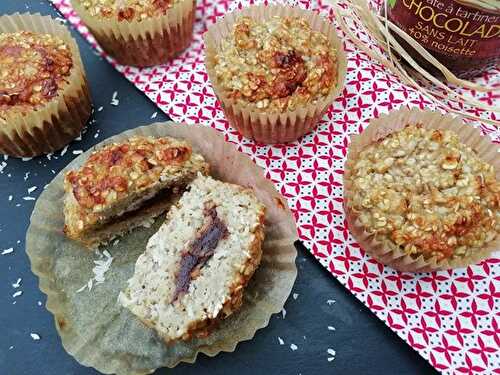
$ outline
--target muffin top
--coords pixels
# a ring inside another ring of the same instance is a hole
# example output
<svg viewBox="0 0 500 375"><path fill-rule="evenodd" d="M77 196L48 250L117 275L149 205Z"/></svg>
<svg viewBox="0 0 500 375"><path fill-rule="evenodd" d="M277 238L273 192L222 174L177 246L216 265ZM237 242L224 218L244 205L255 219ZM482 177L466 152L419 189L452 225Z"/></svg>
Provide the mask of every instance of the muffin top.
<svg viewBox="0 0 500 375"><path fill-rule="evenodd" d="M119 21L131 21L133 20L140 21L150 17L165 15L171 7L182 0L77 0L91 15L99 18L106 19L116 18Z"/></svg>
<svg viewBox="0 0 500 375"><path fill-rule="evenodd" d="M67 80L73 65L71 50L59 37L49 34L40 34L24 31L13 33L6 33L0 34L0 118L4 119L8 113L18 112L23 113L48 102L57 95L59 90Z"/></svg>
<svg viewBox="0 0 500 375"><path fill-rule="evenodd" d="M234 25L232 34L223 40L215 59L215 71L217 80L229 96L243 103L253 103L258 110L268 112L294 110L305 104L316 101L328 95L337 83L337 63L335 50L324 34L313 30L305 19L297 17L280 17L276 16L264 21L260 21L247 17L240 17Z"/></svg>
<svg viewBox="0 0 500 375"><path fill-rule="evenodd" d="M495 238L500 230L500 184L496 179L494 168L480 159L472 149L460 142L456 133L445 130L424 129L421 125L411 125L365 148L354 162L351 174L352 188L347 205L356 213L364 228L393 249L398 248L415 257L422 255L426 258L435 257L439 260L468 256Z"/></svg>
<svg viewBox="0 0 500 375"><path fill-rule="evenodd" d="M65 190L72 192L79 205L97 212L125 196L144 190L148 187L157 182L170 166L180 165L191 158L192 150L188 143L171 138L134 137L123 143L112 143L92 153L80 169L67 172L65 176Z"/></svg>

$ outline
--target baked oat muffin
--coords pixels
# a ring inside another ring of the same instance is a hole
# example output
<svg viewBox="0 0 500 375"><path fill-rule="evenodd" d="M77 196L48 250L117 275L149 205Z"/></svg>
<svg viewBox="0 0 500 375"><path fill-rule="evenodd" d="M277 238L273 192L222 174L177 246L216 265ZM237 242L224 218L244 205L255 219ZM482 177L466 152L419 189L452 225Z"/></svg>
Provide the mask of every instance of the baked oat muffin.
<svg viewBox="0 0 500 375"><path fill-rule="evenodd" d="M48 17L25 15L15 15L1 17L0 36L0 152L15 156L33 156L53 151L62 147L79 134L91 112L90 98L78 50L66 29ZM23 19L27 24L27 30L21 30L6 32L9 27L9 21ZM30 27L29 22L41 21L43 27L38 25ZM36 28L53 33L28 30Z"/></svg>
<svg viewBox="0 0 500 375"><path fill-rule="evenodd" d="M199 173L208 173L208 165L201 155L192 152L191 146L187 142L167 137L160 138L146 137L133 137L125 142L109 144L94 152L78 170L72 170L66 173L64 181L65 197L64 203L65 231L67 236L82 243L91 249L138 226L150 224L152 219L168 209L178 196L179 192Z"/></svg>
<svg viewBox="0 0 500 375"><path fill-rule="evenodd" d="M79 15L89 28L105 51L121 64L143 67L156 65L168 62L187 48L191 41L193 29L195 5L195 0L72 0L73 6Z"/></svg>
<svg viewBox="0 0 500 375"><path fill-rule="evenodd" d="M240 186L217 181L210 177L199 176L190 184L188 192L184 193L178 204L171 209L164 224L149 240L145 252L137 259L134 275L129 279L127 289L119 295L119 302L147 325L154 329L167 342L205 336L209 334L217 322L235 312L242 305L243 291L261 261L261 247L264 237L264 226L265 208L257 199L253 192Z"/></svg>
<svg viewBox="0 0 500 375"><path fill-rule="evenodd" d="M306 19L299 17L283 17L275 16L267 20L257 20L247 16L239 18L234 25L231 36L223 40L216 56L215 72L217 80L230 97L241 103L251 103L257 110L265 112L278 112L291 111L327 96L337 83L337 65L335 49L324 34L313 30Z"/></svg>
<svg viewBox="0 0 500 375"><path fill-rule="evenodd" d="M306 112L306 108L320 106L321 115L333 99L332 95L338 87L342 78L338 58L340 52L334 41L335 35L333 29L329 29L327 24L322 30L312 29L312 24L321 25L319 16L312 14L292 13L275 15L274 9L284 7L269 7L270 15L262 18L254 14L236 15L229 27L229 33L216 41L207 36L207 65L212 83L226 111L229 102L245 108L253 115L267 115L274 114L283 118L300 111ZM258 132L264 133L262 129L247 129L235 115L229 110L228 120L245 135L260 141L266 142ZM297 124L285 120L281 126L291 130L289 134L281 130L283 136L297 139ZM265 121L257 126L270 128L273 124Z"/></svg>
<svg viewBox="0 0 500 375"><path fill-rule="evenodd" d="M408 126L363 149L352 163L349 177L350 183L347 199L347 208L361 226L389 251L400 250L414 258L422 257L426 260L451 262L472 256L497 238L500 232L500 183L496 177L494 168L480 159L474 150L459 141L457 134L449 130L426 129L420 125Z"/></svg>

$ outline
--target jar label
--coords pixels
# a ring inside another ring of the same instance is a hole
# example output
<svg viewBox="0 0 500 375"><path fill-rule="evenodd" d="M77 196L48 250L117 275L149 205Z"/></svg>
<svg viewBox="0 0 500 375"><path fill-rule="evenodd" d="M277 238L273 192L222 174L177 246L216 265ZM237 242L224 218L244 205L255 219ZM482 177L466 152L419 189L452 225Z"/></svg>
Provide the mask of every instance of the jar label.
<svg viewBox="0 0 500 375"><path fill-rule="evenodd" d="M388 12L389 19L410 35L424 47L429 50L455 58L492 58L500 56L500 14L477 8L473 8L453 0L387 0Z"/></svg>

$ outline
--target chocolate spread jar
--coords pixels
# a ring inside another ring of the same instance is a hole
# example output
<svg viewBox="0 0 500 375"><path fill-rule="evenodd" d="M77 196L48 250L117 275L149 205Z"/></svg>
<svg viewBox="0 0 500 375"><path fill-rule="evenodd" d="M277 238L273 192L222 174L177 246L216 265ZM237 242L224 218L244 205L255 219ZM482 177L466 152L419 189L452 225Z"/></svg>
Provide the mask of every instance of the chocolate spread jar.
<svg viewBox="0 0 500 375"><path fill-rule="evenodd" d="M500 0L387 0L388 19L410 35L433 55L438 60L457 76L463 78L470 78L500 63ZM432 73L438 72L437 70L399 37L399 42L412 54L413 58Z"/></svg>

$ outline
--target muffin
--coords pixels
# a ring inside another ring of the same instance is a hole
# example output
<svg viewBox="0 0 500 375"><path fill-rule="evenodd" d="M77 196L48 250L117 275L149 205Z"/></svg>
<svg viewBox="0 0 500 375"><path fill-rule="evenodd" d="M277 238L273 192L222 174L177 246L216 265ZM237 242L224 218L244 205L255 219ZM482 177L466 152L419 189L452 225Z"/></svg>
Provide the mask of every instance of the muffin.
<svg viewBox="0 0 500 375"><path fill-rule="evenodd" d="M208 31L206 37L206 63L210 78L216 93L221 102L228 121L245 136L264 143L272 143L293 141L314 128L337 94L345 76L345 58L333 26L312 12L281 6L256 6L226 16Z"/></svg>
<svg viewBox="0 0 500 375"><path fill-rule="evenodd" d="M264 226L265 208L257 199L253 192L240 186L222 182L201 175L190 184L189 189L181 198L178 204L169 211L166 221L148 242L145 253L140 256L136 262L134 275L129 279L127 289L119 295L119 301L143 322L155 330L164 341L169 342L207 336L218 322L227 317L241 307L244 290L260 262L262 253L261 247L264 237Z"/></svg>
<svg viewBox="0 0 500 375"><path fill-rule="evenodd" d="M138 226L151 224L153 218L166 211L189 182L196 177L199 172L207 174L209 168L202 156L193 152L189 143L169 137L156 138L150 137L133 137L125 142L108 144L101 149L94 151L78 170L71 170L65 174L64 183L65 196L64 201L65 233L68 237L81 243L89 248L93 248L129 231Z"/></svg>
<svg viewBox="0 0 500 375"><path fill-rule="evenodd" d="M195 0L71 0L73 7L104 50L120 64L141 67L147 67L165 63L173 59L188 47L192 39L193 28L195 13Z"/></svg>
<svg viewBox="0 0 500 375"><path fill-rule="evenodd" d="M89 117L91 112L90 96L78 48L67 29L47 16L24 14L16 14L0 17L0 153L18 157L30 157L54 151L61 148L78 136Z"/></svg>
<svg viewBox="0 0 500 375"><path fill-rule="evenodd" d="M425 128L419 123L414 123L364 146L357 155L349 160L345 194L345 203L350 230L356 235L361 229L369 238L369 242L362 240L365 250L376 258L401 270L412 270L411 261L404 264L398 263L398 258L406 258L410 260L420 260L430 269L446 268L454 264L462 265L478 255L484 257L486 249L498 241L500 230L500 184L493 166L482 160L472 148L462 142L456 132L446 129ZM376 252L371 248L376 243Z"/></svg>

